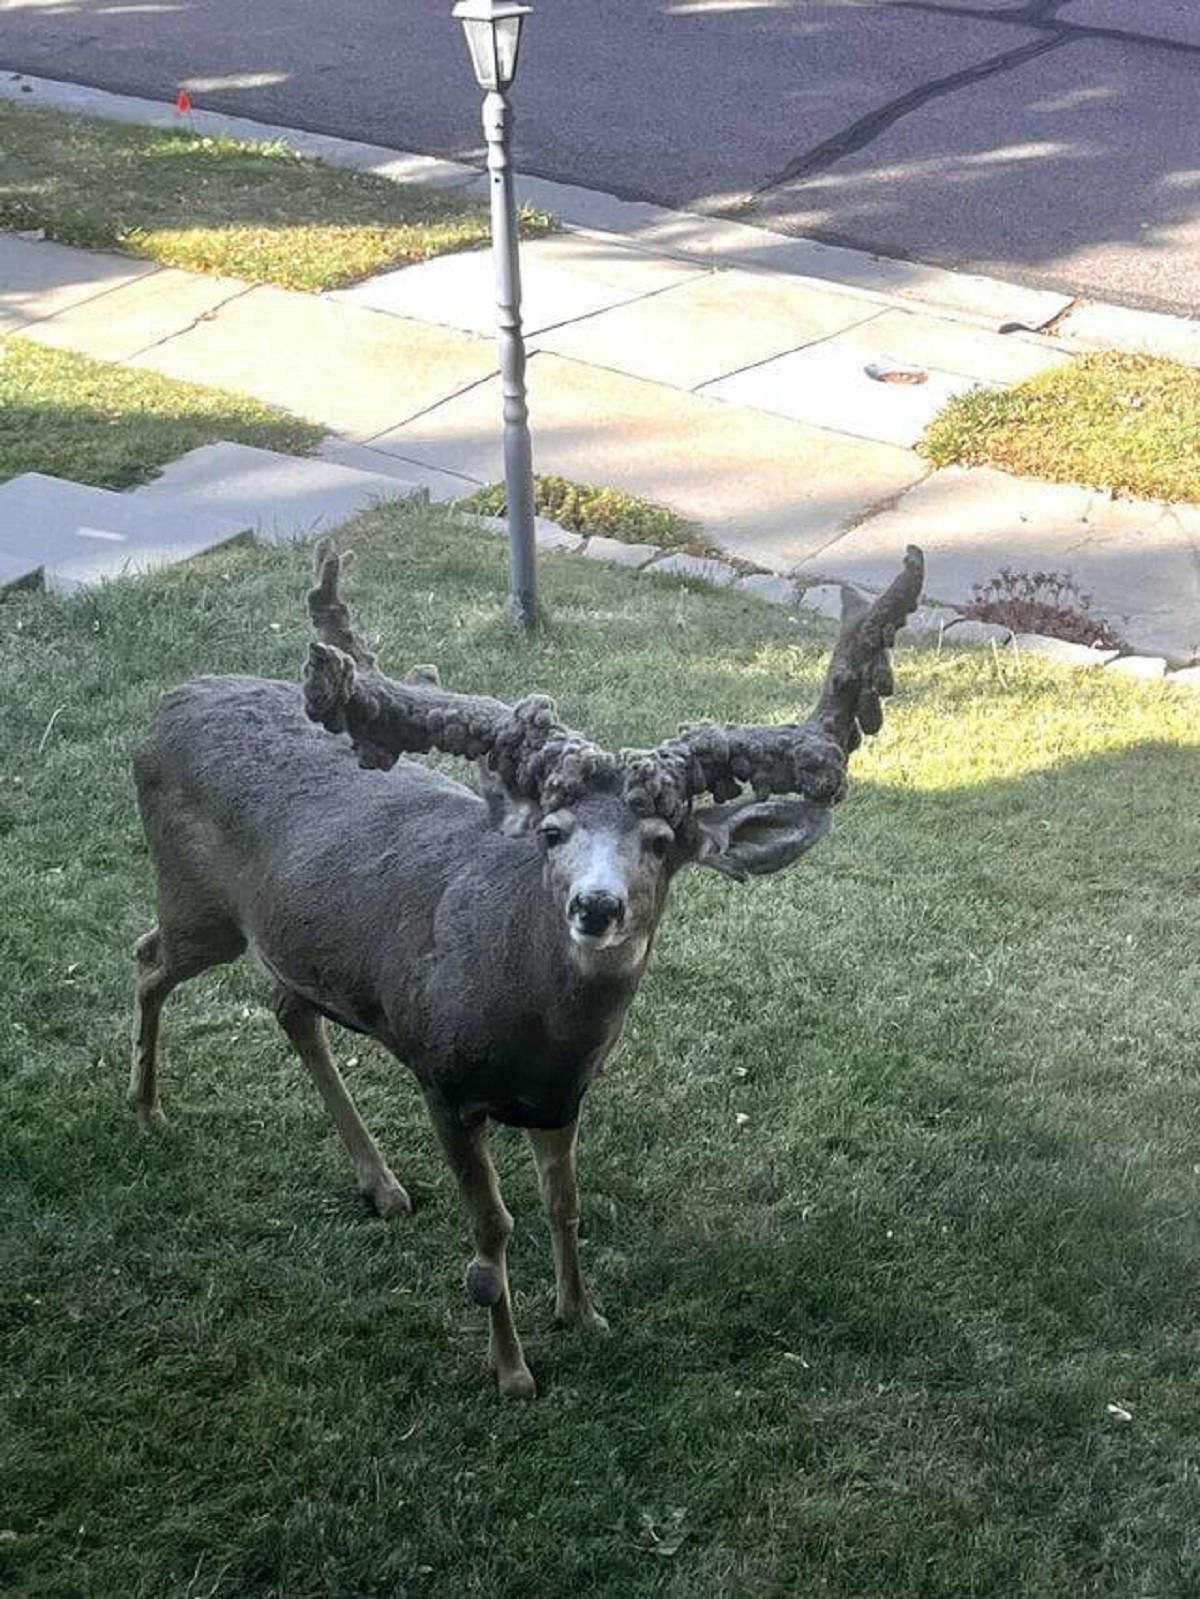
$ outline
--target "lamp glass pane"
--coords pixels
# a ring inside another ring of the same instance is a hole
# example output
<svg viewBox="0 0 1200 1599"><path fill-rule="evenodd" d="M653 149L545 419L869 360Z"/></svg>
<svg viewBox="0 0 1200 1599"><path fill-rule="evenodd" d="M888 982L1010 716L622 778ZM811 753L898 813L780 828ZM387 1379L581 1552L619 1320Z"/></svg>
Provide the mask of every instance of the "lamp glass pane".
<svg viewBox="0 0 1200 1599"><path fill-rule="evenodd" d="M479 86L485 90L494 90L501 86L499 79L494 25L490 20L474 19L463 19L463 25L475 75Z"/></svg>
<svg viewBox="0 0 1200 1599"><path fill-rule="evenodd" d="M519 14L499 18L495 23L495 46L498 74L498 88L505 89L510 86L516 74L521 32L524 17Z"/></svg>

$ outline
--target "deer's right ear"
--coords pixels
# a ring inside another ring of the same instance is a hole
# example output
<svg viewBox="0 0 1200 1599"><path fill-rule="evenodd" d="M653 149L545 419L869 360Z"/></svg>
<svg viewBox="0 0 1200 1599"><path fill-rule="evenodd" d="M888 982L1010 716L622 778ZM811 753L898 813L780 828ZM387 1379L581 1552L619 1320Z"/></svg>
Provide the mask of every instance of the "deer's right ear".
<svg viewBox="0 0 1200 1599"><path fill-rule="evenodd" d="M768 874L786 868L821 839L828 830L832 819L829 807L801 799L710 806L693 813L697 842L689 864L710 868L741 881L752 875Z"/></svg>

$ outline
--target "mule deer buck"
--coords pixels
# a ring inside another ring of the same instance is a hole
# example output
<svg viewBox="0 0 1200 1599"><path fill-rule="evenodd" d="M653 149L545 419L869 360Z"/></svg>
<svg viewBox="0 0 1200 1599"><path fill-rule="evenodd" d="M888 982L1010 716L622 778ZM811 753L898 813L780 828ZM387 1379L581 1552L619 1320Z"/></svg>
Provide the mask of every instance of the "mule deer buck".
<svg viewBox="0 0 1200 1599"><path fill-rule="evenodd" d="M610 754L561 724L549 699L536 695L511 704L443 690L429 667L398 681L383 675L340 598L338 553L322 543L309 608L316 635L300 686L245 677L204 677L166 695L134 764L139 804L158 880L158 925L134 947L139 969L130 1100L145 1128L161 1122L155 1055L162 1005L176 985L251 948L274 980L276 1017L311 1074L355 1165L360 1188L383 1217L410 1209L409 1199L362 1121L325 1043L324 1017L375 1039L414 1072L470 1217L475 1249L465 1276L470 1297L490 1311L490 1359L504 1395L535 1393L512 1315L505 1256L512 1226L485 1143L489 1119L527 1129L552 1236L559 1321L603 1330L582 1276L577 1249L576 1130L581 1098L611 1052L644 971L672 879L685 866L709 867L736 879L786 868L823 836L844 786L848 754L882 725L881 698L893 690L888 648L922 591L923 556L910 547L900 576L871 606L847 592L843 623L818 704L808 721L784 726L689 726L654 750ZM402 755L443 751L478 763L485 795Z"/></svg>

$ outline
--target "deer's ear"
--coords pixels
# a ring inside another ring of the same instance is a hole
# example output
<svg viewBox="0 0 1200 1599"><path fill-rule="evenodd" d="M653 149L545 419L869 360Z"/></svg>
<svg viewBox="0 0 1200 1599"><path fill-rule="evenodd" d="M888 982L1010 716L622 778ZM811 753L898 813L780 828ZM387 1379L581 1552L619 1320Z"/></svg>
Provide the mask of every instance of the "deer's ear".
<svg viewBox="0 0 1200 1599"><path fill-rule="evenodd" d="M481 793L487 805L492 826L507 836L516 836L533 831L540 825L542 814L537 804L511 794L497 775L488 769L486 761L476 761Z"/></svg>
<svg viewBox="0 0 1200 1599"><path fill-rule="evenodd" d="M697 841L689 864L710 868L741 881L749 876L773 873L790 865L822 838L832 824L829 807L799 799L713 806L697 811L693 818Z"/></svg>

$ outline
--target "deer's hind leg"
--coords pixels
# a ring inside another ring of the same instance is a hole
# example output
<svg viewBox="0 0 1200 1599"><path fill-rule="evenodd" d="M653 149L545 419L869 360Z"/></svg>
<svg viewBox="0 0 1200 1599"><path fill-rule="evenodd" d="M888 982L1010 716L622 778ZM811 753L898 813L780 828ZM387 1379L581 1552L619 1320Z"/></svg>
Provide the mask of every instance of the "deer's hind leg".
<svg viewBox="0 0 1200 1599"><path fill-rule="evenodd" d="M412 1210L410 1197L394 1175L364 1123L329 1051L321 1015L296 995L281 987L276 994L275 1013L291 1044L308 1069L326 1107L354 1163L360 1192L370 1200L378 1214L385 1219Z"/></svg>
<svg viewBox="0 0 1200 1599"><path fill-rule="evenodd" d="M133 953L138 968L135 991L132 1056L128 1100L144 1132L166 1124L159 1101L157 1051L162 1008L174 987L210 968L234 960L243 953L246 941L237 927L223 918L218 920L206 917L189 922L164 922L135 941Z"/></svg>

